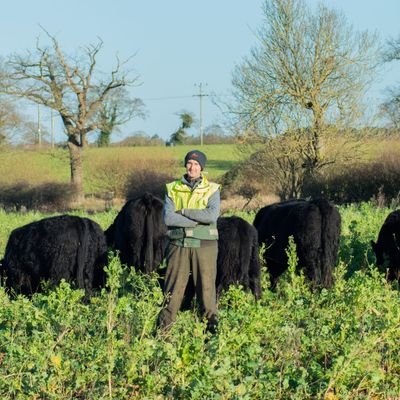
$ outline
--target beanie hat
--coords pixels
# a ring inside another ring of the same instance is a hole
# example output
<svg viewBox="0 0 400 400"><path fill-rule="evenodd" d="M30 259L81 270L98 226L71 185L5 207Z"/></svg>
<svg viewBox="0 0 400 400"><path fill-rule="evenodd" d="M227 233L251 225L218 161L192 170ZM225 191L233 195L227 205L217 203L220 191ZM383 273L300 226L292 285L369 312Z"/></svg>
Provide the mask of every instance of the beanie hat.
<svg viewBox="0 0 400 400"><path fill-rule="evenodd" d="M186 166L186 165L189 160L193 160L197 161L200 165L202 170L204 169L206 162L207 159L205 154L200 151L196 150L192 150L186 154L184 161L184 165Z"/></svg>

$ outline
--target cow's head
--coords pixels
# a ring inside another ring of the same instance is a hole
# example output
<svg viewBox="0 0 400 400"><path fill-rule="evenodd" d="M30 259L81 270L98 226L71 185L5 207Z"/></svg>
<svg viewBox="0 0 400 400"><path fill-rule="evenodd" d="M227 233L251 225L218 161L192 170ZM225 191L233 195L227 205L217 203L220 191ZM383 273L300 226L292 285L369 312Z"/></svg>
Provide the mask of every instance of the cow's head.
<svg viewBox="0 0 400 400"><path fill-rule="evenodd" d="M388 242L383 244L378 241L377 243L371 240L371 245L376 257L376 263L380 270L386 272L388 281L400 280L400 249L397 243L396 237L393 235Z"/></svg>

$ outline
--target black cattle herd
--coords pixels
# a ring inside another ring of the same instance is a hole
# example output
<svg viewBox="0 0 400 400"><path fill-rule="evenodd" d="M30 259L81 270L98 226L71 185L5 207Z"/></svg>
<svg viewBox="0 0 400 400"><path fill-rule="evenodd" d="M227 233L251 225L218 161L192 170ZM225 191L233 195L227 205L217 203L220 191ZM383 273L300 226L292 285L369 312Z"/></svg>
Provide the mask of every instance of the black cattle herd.
<svg viewBox="0 0 400 400"><path fill-rule="evenodd" d="M41 281L56 285L63 279L88 293L105 285L105 273L103 269L107 262L108 251L115 250L123 263L143 273L159 272L167 243L167 230L162 218L162 200L146 192L143 196L127 201L109 228L104 232L98 224L88 218L66 215L45 218L18 228L11 232L6 247L4 257L0 262L2 283L14 293L29 295L41 290ZM259 247L264 244L264 259L271 281L271 288L275 287L280 275L287 269L288 260L287 251L290 236L294 238L298 260L298 266L314 287L330 287L333 283L333 270L337 262L341 219L336 207L324 199L309 200L290 200L269 205L259 210L252 225L237 216L219 218L217 224L219 233L216 288L218 297L231 285L240 285L245 289L251 291L257 300L261 295ZM386 272L388 280L400 280L400 210L390 213L380 230L377 242L371 242L379 268Z"/></svg>

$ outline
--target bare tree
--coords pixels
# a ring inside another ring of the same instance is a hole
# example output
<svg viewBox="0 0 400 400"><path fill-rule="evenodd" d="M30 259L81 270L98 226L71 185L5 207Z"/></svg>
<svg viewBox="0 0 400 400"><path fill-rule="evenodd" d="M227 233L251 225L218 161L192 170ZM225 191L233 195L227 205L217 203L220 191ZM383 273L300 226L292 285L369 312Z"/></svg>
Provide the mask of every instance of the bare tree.
<svg viewBox="0 0 400 400"><path fill-rule="evenodd" d="M394 128L399 131L400 127L400 89L391 89L388 94L389 98L382 104L381 109L383 114L388 120L389 126Z"/></svg>
<svg viewBox="0 0 400 400"><path fill-rule="evenodd" d="M382 104L382 109L383 113L388 119L391 126L397 129L400 129L400 86L398 85L393 87L388 90L388 97L386 101ZM390 39L387 43L387 47L384 53L384 61L387 62L400 61L400 36L396 39Z"/></svg>
<svg viewBox="0 0 400 400"><path fill-rule="evenodd" d="M12 102L4 96L0 96L0 146L10 141L15 134L18 128L21 118L21 116ZM0 60L0 93L4 92L6 83L6 77L4 61L1 57Z"/></svg>
<svg viewBox="0 0 400 400"><path fill-rule="evenodd" d="M252 144L246 144L245 147L251 147L246 152L252 153L243 164L243 168L246 173L256 180L258 184L272 191L282 199L298 198L304 196L303 188L309 176L305 174L305 162L313 142L311 137L313 133L311 128L291 129L261 144L260 141ZM326 167L337 163L343 166L351 164L354 160L362 156L364 149L357 137L358 132L350 129L344 130L337 133L334 127L326 127L321 143L321 157ZM349 151L342 151L346 147ZM329 168L323 170L329 171Z"/></svg>
<svg viewBox="0 0 400 400"><path fill-rule="evenodd" d="M22 123L20 127L19 142L25 145L33 145L41 147L42 146L51 146L51 135L49 131L45 128L41 126L40 133L40 138L39 135L38 126L37 122L29 121L25 121L27 122Z"/></svg>
<svg viewBox="0 0 400 400"><path fill-rule="evenodd" d="M396 61L400 61L400 34L399 37L395 39L389 39L387 42L387 48L384 54L384 60L388 62L398 60Z"/></svg>
<svg viewBox="0 0 400 400"><path fill-rule="evenodd" d="M4 99L0 99L0 144L3 144L10 140L15 134L17 130L21 120L21 118L19 114L12 104L8 102Z"/></svg>
<svg viewBox="0 0 400 400"><path fill-rule="evenodd" d="M24 55L12 55L8 62L8 84L5 89L6 93L27 99L50 108L58 112L64 125L70 157L71 177L71 182L75 187L78 201L83 200L83 179L82 150L87 144L87 134L100 128L101 122L100 113L101 107L108 99L114 91L135 83L138 78L128 79L129 72L123 69L128 60L121 63L117 58L116 67L106 76L97 70L97 57L104 43L100 40L95 44L91 44L81 49L77 57L68 56L64 53L55 37L46 32L51 42L50 46L41 47L38 39L34 53L28 52Z"/></svg>
<svg viewBox="0 0 400 400"><path fill-rule="evenodd" d="M304 175L312 176L316 171L334 161L321 156L321 138L333 125L339 130L341 126L350 125L361 113L361 98L371 79L372 74L377 64L377 38L367 32L354 33L342 14L321 4L314 13L302 0L265 0L264 10L265 23L258 32L258 45L244 61L236 67L233 76L234 94L236 102L233 111L240 126L241 131L250 130L267 139L285 132L301 132L306 133L307 144L302 140L297 152Z"/></svg>
<svg viewBox="0 0 400 400"><path fill-rule="evenodd" d="M12 99L5 97L0 97L0 144L22 143L35 144L37 143L37 136L38 132L37 125L31 120L25 114L21 112L22 107L18 104L12 101Z"/></svg>
<svg viewBox="0 0 400 400"><path fill-rule="evenodd" d="M126 88L122 87L117 90L113 91L107 99L101 106L99 115L100 119L99 135L97 139L97 143L99 147L107 147L110 143L110 137L113 132L118 129L118 127L137 117L143 118L145 117L144 104L142 100L138 98L131 98L126 89Z"/></svg>

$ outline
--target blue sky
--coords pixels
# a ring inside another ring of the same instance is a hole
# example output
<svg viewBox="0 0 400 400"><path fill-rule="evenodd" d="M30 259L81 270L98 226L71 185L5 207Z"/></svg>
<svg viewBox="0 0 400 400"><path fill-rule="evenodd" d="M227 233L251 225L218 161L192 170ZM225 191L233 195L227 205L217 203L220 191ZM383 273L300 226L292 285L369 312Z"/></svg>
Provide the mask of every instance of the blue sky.
<svg viewBox="0 0 400 400"><path fill-rule="evenodd" d="M45 38L39 24L58 39L62 48L73 55L77 47L93 43L100 37L104 43L99 62L102 70L109 71L114 64L116 54L123 59L135 54L130 64L140 78L141 86L131 89L132 96L143 98L148 115L145 120L134 120L122 128L117 140L136 131L144 131L150 135L157 134L166 140L180 124L178 114L183 111L191 112L198 120L200 107L199 96L199 83L203 84L203 93L211 95L203 98L203 129L212 124L224 124L224 116L214 99L226 99L230 92L232 71L257 43L254 32L260 27L262 20L262 0L124 0L71 0L67 1L47 0L6 1L3 5L0 19L1 55L33 49L38 36ZM376 31L383 39L400 36L400 0L325 0L325 4L341 10L355 29ZM383 71L370 93L371 103L376 103L383 97L383 89L389 85L400 81L400 65L392 65ZM50 111L42 110L43 124L50 126ZM57 127L57 140L64 140L61 127ZM318 0L305 0L310 5L318 4Z"/></svg>

